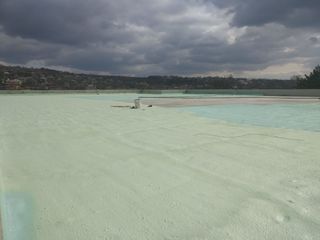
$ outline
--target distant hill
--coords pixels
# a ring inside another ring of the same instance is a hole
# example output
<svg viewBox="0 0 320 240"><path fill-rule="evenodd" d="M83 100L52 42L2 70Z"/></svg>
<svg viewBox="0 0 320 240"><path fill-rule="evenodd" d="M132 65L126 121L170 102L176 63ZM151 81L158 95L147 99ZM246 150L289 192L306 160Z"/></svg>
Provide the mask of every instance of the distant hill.
<svg viewBox="0 0 320 240"><path fill-rule="evenodd" d="M226 77L191 77L169 76L130 77L124 76L116 76L106 75L106 76L87 74L79 74L42 68L39 69L13 66L6 66L0 65L0 89L5 90L23 89L44 90L74 90L97 89L292 89L297 87L297 80L259 79L253 79Z"/></svg>

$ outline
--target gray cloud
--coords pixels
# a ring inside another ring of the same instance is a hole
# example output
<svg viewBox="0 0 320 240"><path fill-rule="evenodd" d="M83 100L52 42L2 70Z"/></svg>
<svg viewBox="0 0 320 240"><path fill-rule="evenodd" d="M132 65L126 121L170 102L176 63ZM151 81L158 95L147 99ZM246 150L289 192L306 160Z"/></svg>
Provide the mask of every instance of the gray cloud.
<svg viewBox="0 0 320 240"><path fill-rule="evenodd" d="M42 64L46 66L57 66L85 71L106 72L117 74L147 75L152 74L204 74L212 72L236 72L257 71L276 64L303 63L308 68L320 61L318 22L315 18L320 5L319 1L281 0L283 1L267 0L258 1L250 0L237 1L233 0L161 0L156 1L142 0L133 1L125 0L112 1L106 0L0 0L0 61L17 64Z"/></svg>
<svg viewBox="0 0 320 240"><path fill-rule="evenodd" d="M70 44L76 44L80 42L92 41L93 40L100 37L100 32L98 31L98 27L93 16L104 10L98 8L102 6L94 4L89 4L89 2L80 0L79 1L45 0L2 0L0 3L0 21L6 33L10 35L50 42L56 42Z"/></svg>
<svg viewBox="0 0 320 240"><path fill-rule="evenodd" d="M236 0L210 0L216 5L223 8L229 8L234 14L233 24L237 26L258 26L270 23L279 23L289 27L305 27L309 28L311 27L320 28L320 23L318 20L318 14L320 10L320 2L317 0L307 0L303 1L299 0L264 0L260 1L252 0L244 0L240 1Z"/></svg>

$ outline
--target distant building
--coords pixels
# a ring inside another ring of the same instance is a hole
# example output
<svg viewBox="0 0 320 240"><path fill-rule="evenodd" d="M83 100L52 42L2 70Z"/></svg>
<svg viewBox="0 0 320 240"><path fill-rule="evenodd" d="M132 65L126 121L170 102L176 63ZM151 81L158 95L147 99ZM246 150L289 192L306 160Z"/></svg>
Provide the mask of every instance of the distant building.
<svg viewBox="0 0 320 240"><path fill-rule="evenodd" d="M96 86L93 84L88 84L86 89L89 90L96 90Z"/></svg>
<svg viewBox="0 0 320 240"><path fill-rule="evenodd" d="M6 80L5 85L7 90L17 90L21 89L22 81L17 79L14 79L10 80Z"/></svg>

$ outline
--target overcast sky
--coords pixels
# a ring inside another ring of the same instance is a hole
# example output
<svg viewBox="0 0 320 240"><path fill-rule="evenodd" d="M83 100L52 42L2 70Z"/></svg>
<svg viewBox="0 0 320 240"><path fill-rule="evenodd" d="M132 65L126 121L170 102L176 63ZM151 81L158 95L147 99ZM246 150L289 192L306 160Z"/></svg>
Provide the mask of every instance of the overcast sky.
<svg viewBox="0 0 320 240"><path fill-rule="evenodd" d="M231 73L237 76L279 78L289 78L293 75L307 72L320 62L320 0L0 0L0 63L24 65L38 67L47 67L66 70L107 74L121 74L138 76L155 75L185 75L189 76L208 75L223 75Z"/></svg>

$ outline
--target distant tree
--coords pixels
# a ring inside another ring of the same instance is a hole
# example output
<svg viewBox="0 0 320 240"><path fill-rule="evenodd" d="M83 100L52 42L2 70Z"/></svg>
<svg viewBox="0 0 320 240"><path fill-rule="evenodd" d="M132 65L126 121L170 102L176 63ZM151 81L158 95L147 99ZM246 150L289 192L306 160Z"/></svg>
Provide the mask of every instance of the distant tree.
<svg viewBox="0 0 320 240"><path fill-rule="evenodd" d="M5 75L3 71L0 71L0 82L1 82L5 79Z"/></svg>
<svg viewBox="0 0 320 240"><path fill-rule="evenodd" d="M298 79L298 87L301 88L319 89L320 89L320 65L317 65L314 69L309 75L305 75L305 78Z"/></svg>
<svg viewBox="0 0 320 240"><path fill-rule="evenodd" d="M291 80L298 81L300 81L304 79L302 75L293 75L291 78Z"/></svg>

